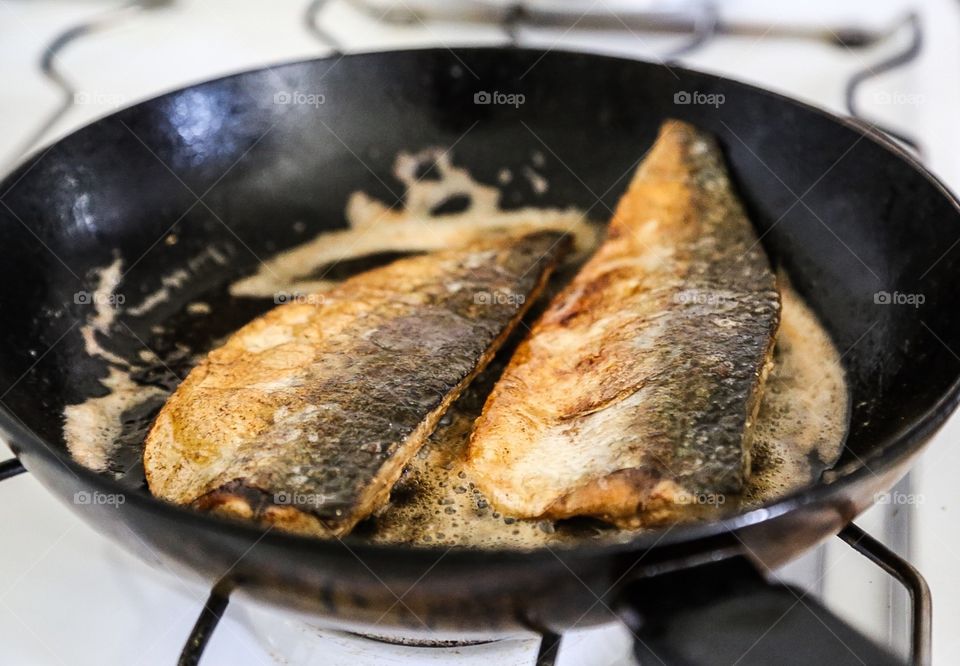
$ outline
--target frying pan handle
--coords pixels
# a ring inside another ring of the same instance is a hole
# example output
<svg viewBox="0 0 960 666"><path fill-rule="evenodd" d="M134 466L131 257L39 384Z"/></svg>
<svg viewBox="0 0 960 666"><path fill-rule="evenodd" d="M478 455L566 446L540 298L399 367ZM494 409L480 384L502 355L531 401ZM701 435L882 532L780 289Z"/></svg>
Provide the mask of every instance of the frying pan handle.
<svg viewBox="0 0 960 666"><path fill-rule="evenodd" d="M0 481L2 481L25 472L26 470L20 461L16 458L11 459L0 462Z"/></svg>
<svg viewBox="0 0 960 666"><path fill-rule="evenodd" d="M641 663L692 666L735 663L742 666L829 664L838 666L889 665L904 663L842 620L801 589L767 581L747 558L737 557L636 581L625 589L617 611L635 634L635 652ZM920 589L891 569L873 546L881 546L851 524L840 536L909 586L915 607L913 653L910 663L916 666L929 665L929 593L923 580L909 565L887 551L914 573L921 583Z"/></svg>

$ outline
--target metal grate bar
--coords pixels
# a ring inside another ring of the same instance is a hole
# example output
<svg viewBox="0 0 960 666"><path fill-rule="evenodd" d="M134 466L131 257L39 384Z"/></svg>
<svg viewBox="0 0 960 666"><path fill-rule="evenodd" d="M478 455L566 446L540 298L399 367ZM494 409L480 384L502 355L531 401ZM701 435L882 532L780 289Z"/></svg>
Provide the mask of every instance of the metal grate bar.
<svg viewBox="0 0 960 666"><path fill-rule="evenodd" d="M928 585L924 578L912 565L851 522L838 536L886 572L898 580L906 589L910 595L912 623L910 663L914 666L930 666L932 658L932 600Z"/></svg>

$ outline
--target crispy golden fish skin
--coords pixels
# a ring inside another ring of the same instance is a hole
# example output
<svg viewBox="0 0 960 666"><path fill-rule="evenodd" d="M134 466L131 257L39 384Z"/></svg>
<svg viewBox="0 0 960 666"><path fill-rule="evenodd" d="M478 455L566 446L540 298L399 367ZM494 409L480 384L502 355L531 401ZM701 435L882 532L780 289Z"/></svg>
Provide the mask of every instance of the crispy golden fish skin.
<svg viewBox="0 0 960 666"><path fill-rule="evenodd" d="M605 243L548 307L514 355L475 424L467 454L467 471L494 506L510 516L557 518L587 515L635 527L672 519L683 506L688 514L723 500L713 496L739 492L749 471L749 436L779 324L780 300L775 275L753 228L734 193L714 139L685 123L668 120L616 209Z"/></svg>
<svg viewBox="0 0 960 666"><path fill-rule="evenodd" d="M328 292L277 307L241 329L193 370L161 410L147 437L144 461L150 491L165 500L229 516L249 519L302 533L338 537L385 503L406 462L418 451L447 408L488 361L545 284L552 269L569 244L569 238L557 232L539 232L522 236L502 234L471 242L463 247L400 260L351 278Z"/></svg>

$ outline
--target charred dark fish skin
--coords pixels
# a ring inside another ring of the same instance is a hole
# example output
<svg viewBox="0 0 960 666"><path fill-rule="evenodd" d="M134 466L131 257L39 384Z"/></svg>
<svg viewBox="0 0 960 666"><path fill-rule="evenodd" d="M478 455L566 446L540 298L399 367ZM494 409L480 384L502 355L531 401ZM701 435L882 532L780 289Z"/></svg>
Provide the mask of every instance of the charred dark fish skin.
<svg viewBox="0 0 960 666"><path fill-rule="evenodd" d="M587 514L629 527L672 520L681 510L696 513L701 498L741 492L749 472L750 431L770 363L779 321L780 303L775 274L754 230L735 195L715 140L686 123L668 120L615 212L606 242L548 308L514 356L475 425L468 453L468 473L496 507L512 516L558 518Z"/></svg>
<svg viewBox="0 0 960 666"><path fill-rule="evenodd" d="M246 326L195 368L163 409L148 436L144 460L151 491L166 500L225 515L255 520L297 532L325 536L343 536L359 521L383 505L403 468L433 430L445 410L490 359L545 284L551 270L569 245L569 238L553 231L521 236L502 234L474 241L464 247L401 260L357 276L310 302L284 304Z"/></svg>

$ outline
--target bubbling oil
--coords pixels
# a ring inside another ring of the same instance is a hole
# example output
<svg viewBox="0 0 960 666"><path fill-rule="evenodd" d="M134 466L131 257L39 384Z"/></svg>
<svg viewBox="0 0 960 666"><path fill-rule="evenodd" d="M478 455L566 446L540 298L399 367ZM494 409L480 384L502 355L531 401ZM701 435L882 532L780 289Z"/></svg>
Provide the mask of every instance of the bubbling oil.
<svg viewBox="0 0 960 666"><path fill-rule="evenodd" d="M725 498L714 515L722 515L757 506L817 481L822 473L836 462L842 450L848 422L847 390L840 357L818 319L784 278L781 282L782 310L780 332L753 433L751 475L743 495ZM539 546L577 543L587 539L609 541L628 540L637 531L617 529L587 520L553 522L520 520L496 512L470 480L463 463L473 421L480 413L483 402L510 353L499 355L497 364L487 369L452 407L444 422L406 469L393 494L391 504L360 529L375 542L486 547L534 548Z"/></svg>
<svg viewBox="0 0 960 666"><path fill-rule="evenodd" d="M542 300L528 314L527 326L600 243L603 228L576 209L527 208L503 211L498 188L474 181L466 170L454 166L447 151L432 149L416 154L401 154L395 162L395 176L406 185L405 207L397 210L358 191L351 197L345 214L350 228L324 233L268 260L257 272L228 286L232 298L265 299L278 295L321 292L344 278L407 253L423 252L457 245L495 229L510 228L519 231L550 229L571 233L575 249L553 276ZM386 507L357 526L354 536L379 543L528 549L546 545L629 540L637 531L618 529L590 519L559 521L522 520L496 512L468 476L463 463L472 425L486 398L527 327L521 325L487 369L479 376L450 409L424 447L407 466ZM780 281L782 301L781 328L752 437L752 474L741 496L725 498L719 515L757 506L814 482L836 462L842 450L848 423L848 391L839 355L819 321L783 275ZM120 309L98 309L82 330L89 354L110 364L104 395L65 408L64 439L76 460L94 469L120 478L129 472L129 460L139 460L152 416L172 389L138 380L170 364L185 369L199 361L208 349L186 349L178 342L175 359L150 354L122 360L96 342L109 335ZM118 260L102 270L96 303L109 303L122 268ZM172 282L159 297L145 300L134 314L141 317L153 304L177 299ZM218 316L215 306L186 303L183 310L193 317ZM456 198L467 202L457 213L444 212L444 203ZM424 166L433 166L438 178L417 179ZM545 179L537 193L548 191Z"/></svg>

